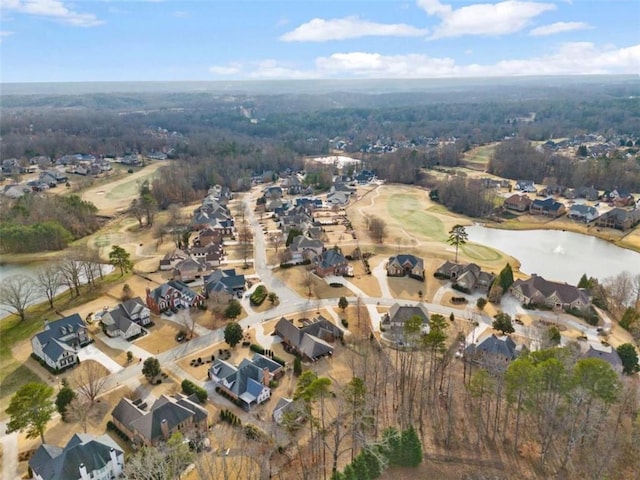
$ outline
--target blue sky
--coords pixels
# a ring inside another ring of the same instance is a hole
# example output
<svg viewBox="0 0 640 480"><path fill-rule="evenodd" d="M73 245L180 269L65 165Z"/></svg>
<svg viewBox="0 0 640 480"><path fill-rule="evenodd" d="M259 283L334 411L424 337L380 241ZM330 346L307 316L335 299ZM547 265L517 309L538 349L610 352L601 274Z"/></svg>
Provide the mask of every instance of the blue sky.
<svg viewBox="0 0 640 480"><path fill-rule="evenodd" d="M585 0L539 1L511 0L495 2L428 0L401 1L383 0L290 0L286 1L254 0L144 1L90 0L0 0L0 81L5 82L137 81L353 78L427 78L586 74L640 74L640 0Z"/></svg>

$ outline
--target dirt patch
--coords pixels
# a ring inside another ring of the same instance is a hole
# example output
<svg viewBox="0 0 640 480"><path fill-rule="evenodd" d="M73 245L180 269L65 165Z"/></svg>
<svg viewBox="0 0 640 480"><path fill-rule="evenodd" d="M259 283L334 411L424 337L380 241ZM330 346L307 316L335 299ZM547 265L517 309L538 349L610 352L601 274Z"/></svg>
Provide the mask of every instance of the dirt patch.
<svg viewBox="0 0 640 480"><path fill-rule="evenodd" d="M152 319L155 325L149 329L149 334L140 338L134 342L136 346L140 347L153 355L170 349L178 345L176 338L177 333L181 330L180 326L172 322L168 321L156 316L152 317Z"/></svg>
<svg viewBox="0 0 640 480"><path fill-rule="evenodd" d="M415 300L425 299L424 295L426 290L425 281L420 281L407 277L387 277L389 288L394 298L402 299Z"/></svg>

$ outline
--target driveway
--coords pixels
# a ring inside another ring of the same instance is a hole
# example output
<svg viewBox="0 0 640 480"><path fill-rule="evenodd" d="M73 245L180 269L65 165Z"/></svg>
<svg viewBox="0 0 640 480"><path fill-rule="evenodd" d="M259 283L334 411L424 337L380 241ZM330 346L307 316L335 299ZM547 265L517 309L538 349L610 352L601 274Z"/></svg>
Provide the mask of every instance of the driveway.
<svg viewBox="0 0 640 480"><path fill-rule="evenodd" d="M385 269L386 262L380 262L372 271L372 273L377 280L379 284L381 291L381 296L385 298L392 298L393 296L390 291L389 284L388 286L386 267Z"/></svg>
<svg viewBox="0 0 640 480"><path fill-rule="evenodd" d="M14 432L10 434L6 434L6 422L2 422L0 425L0 443L2 446L2 479L9 480L18 480L21 478L18 472L18 456L19 452L18 445L18 433Z"/></svg>
<svg viewBox="0 0 640 480"><path fill-rule="evenodd" d="M78 353L78 357L81 362L88 360L92 360L96 361L101 364L111 372L109 373L116 373L124 369L116 362L110 358L104 353L98 349L95 345L91 344L81 349Z"/></svg>

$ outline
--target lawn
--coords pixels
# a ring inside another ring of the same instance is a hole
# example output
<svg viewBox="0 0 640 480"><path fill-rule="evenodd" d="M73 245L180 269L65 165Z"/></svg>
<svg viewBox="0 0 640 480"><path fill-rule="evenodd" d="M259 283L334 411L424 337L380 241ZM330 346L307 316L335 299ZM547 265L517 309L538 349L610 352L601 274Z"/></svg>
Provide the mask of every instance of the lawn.
<svg viewBox="0 0 640 480"><path fill-rule="evenodd" d="M155 324L150 330L149 334L142 337L135 341L135 345L145 350L153 355L170 349L178 345L175 337L180 330L186 330L186 327L170 321L155 317L153 320Z"/></svg>
<svg viewBox="0 0 640 480"><path fill-rule="evenodd" d="M493 153L497 144L491 144L477 147L466 152L463 159L467 165L468 163L470 168L486 170L489 161L493 155Z"/></svg>
<svg viewBox="0 0 640 480"><path fill-rule="evenodd" d="M392 218L401 224L405 230L419 235L428 239L442 242L447 240L448 236L443 223L440 219L432 215L426 213L424 202L417 195L403 194L398 194L390 197L387 204L387 210Z"/></svg>

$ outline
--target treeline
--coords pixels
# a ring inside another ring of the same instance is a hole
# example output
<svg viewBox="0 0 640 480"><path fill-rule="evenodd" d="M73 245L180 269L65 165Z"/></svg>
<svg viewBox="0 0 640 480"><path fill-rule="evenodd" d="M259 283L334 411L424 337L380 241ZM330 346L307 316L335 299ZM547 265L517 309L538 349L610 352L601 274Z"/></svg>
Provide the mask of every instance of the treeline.
<svg viewBox="0 0 640 480"><path fill-rule="evenodd" d="M477 218L489 216L495 208L495 200L496 196L493 190L485 187L480 179L473 179L460 174L451 176L448 179L434 182L430 195L431 200L441 203L453 212Z"/></svg>
<svg viewBox="0 0 640 480"><path fill-rule="evenodd" d="M32 195L26 195L7 204L0 224L0 251L7 253L23 253L64 249L72 241L95 232L100 226L100 221L97 215L98 210L92 203L84 201L76 195L64 196Z"/></svg>
<svg viewBox="0 0 640 480"><path fill-rule="evenodd" d="M571 158L538 150L525 139L519 138L502 142L496 147L488 166L488 172L503 177L513 179L530 179L537 183L555 183L573 188L593 186L598 189L605 190L616 188L634 192L640 191L640 162L634 158L626 158L624 151L617 151L609 157L585 158Z"/></svg>

